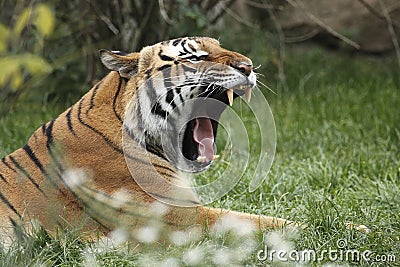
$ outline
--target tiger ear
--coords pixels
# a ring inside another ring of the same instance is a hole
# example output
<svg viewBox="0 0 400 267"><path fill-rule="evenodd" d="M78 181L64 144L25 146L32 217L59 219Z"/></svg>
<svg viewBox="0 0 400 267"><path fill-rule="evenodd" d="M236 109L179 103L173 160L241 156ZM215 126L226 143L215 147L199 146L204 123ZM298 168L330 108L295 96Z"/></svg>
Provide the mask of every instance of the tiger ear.
<svg viewBox="0 0 400 267"><path fill-rule="evenodd" d="M124 55L122 53L109 51L104 49L99 50L100 58L104 66L110 70L117 71L121 77L128 78L128 79L134 75L138 72L139 60L139 53L135 53Z"/></svg>

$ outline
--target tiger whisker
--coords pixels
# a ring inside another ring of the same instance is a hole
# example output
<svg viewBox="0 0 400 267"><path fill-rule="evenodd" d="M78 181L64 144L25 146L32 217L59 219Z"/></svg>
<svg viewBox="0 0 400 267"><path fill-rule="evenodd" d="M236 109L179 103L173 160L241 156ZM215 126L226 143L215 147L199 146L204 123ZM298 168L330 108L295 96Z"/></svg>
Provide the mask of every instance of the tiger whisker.
<svg viewBox="0 0 400 267"><path fill-rule="evenodd" d="M262 82L258 80L257 83L261 84L261 85L267 89L274 94L276 95L278 94L274 91L268 86Z"/></svg>
<svg viewBox="0 0 400 267"><path fill-rule="evenodd" d="M265 77L265 75L261 73L255 73L255 74L258 78L260 76Z"/></svg>
<svg viewBox="0 0 400 267"><path fill-rule="evenodd" d="M257 65L259 66L253 67L253 70L256 70L260 68L261 66L261 64Z"/></svg>

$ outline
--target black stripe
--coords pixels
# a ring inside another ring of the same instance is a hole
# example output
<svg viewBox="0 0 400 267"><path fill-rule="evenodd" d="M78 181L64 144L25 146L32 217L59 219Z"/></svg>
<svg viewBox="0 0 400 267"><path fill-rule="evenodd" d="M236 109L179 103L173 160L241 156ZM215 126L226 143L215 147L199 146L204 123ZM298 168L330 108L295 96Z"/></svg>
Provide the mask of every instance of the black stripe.
<svg viewBox="0 0 400 267"><path fill-rule="evenodd" d="M2 158L1 160L4 165L5 165L14 172L16 172L16 170L9 165L6 161L6 158Z"/></svg>
<svg viewBox="0 0 400 267"><path fill-rule="evenodd" d="M177 39L175 39L172 43L173 46L177 46L181 41L183 39L179 38Z"/></svg>
<svg viewBox="0 0 400 267"><path fill-rule="evenodd" d="M16 214L17 214L20 219L21 217L21 216L15 208L7 199L0 191L0 198L3 202L4 203Z"/></svg>
<svg viewBox="0 0 400 267"><path fill-rule="evenodd" d="M166 89L167 90L171 89L174 85L173 84L171 81L171 68L166 68L168 69L165 69L163 74L164 74L165 79L163 79L163 82L164 86Z"/></svg>
<svg viewBox="0 0 400 267"><path fill-rule="evenodd" d="M23 146L23 149L29 157L39 169L43 174L46 174L43 166L34 153L28 144L27 144Z"/></svg>
<svg viewBox="0 0 400 267"><path fill-rule="evenodd" d="M163 151L162 149L157 149L159 148L155 147L152 145L146 142L145 146L146 150L166 160L168 159L164 156Z"/></svg>
<svg viewBox="0 0 400 267"><path fill-rule="evenodd" d="M28 172L11 156L9 156L11 161L12 161L15 166L26 176L39 191L44 195L46 194L44 192L40 187L34 180Z"/></svg>
<svg viewBox="0 0 400 267"><path fill-rule="evenodd" d="M28 156L32 161L39 169L44 176L51 182L55 189L56 187L60 193L64 196L66 195L58 186L53 180L52 178L44 168L43 165L32 150L28 144L26 144L23 148L26 153ZM60 175L58 174L56 175L60 177Z"/></svg>
<svg viewBox="0 0 400 267"><path fill-rule="evenodd" d="M169 68L165 70L165 75L166 79L163 80L164 85L166 90L167 90L166 101L169 105L171 105L174 110L176 107L176 105L173 99L174 99L173 85L171 81L171 68Z"/></svg>
<svg viewBox="0 0 400 267"><path fill-rule="evenodd" d="M110 145L116 152L123 154L123 151L107 137L101 132L97 129L87 123L83 121L81 114L82 106L84 98L83 98L79 101L78 110L78 121L82 124L102 137L106 143Z"/></svg>
<svg viewBox="0 0 400 267"><path fill-rule="evenodd" d="M81 116L81 111L84 98L83 98L79 101L78 110L78 121L82 124L102 137L106 143L110 145L114 150L120 153L122 153L124 152L107 137L102 133L98 130L92 126L83 121L82 117Z"/></svg>
<svg viewBox="0 0 400 267"><path fill-rule="evenodd" d="M157 68L158 71L162 71L172 66L173 65L168 64L164 64L166 65L163 65Z"/></svg>
<svg viewBox="0 0 400 267"><path fill-rule="evenodd" d="M164 55L163 56L161 49L160 52L158 54L161 60L166 61L173 61L174 59L174 58Z"/></svg>
<svg viewBox="0 0 400 267"><path fill-rule="evenodd" d="M90 102L89 107L86 111L86 115L88 115L89 111L94 107L94 102L95 96L97 92L97 90L98 90L101 83L101 81L98 83L97 83L93 91L92 92L90 99Z"/></svg>
<svg viewBox="0 0 400 267"><path fill-rule="evenodd" d="M56 164L58 168L61 173L64 172L64 169L61 164L58 160L52 149L53 141L53 129L54 123L56 119L52 119L54 120L50 121L45 134L47 138L46 146L50 155L52 162L52 163ZM48 175L46 176L50 178L50 176ZM60 188L59 191L61 192ZM59 174L58 176L60 176Z"/></svg>
<svg viewBox="0 0 400 267"><path fill-rule="evenodd" d="M156 104L154 104L151 110L151 113L156 115L160 116L165 119L165 118L169 116L169 112L163 109L162 108L160 104L158 103L160 102L156 102Z"/></svg>
<svg viewBox="0 0 400 267"><path fill-rule="evenodd" d="M113 110L116 116L121 123L123 122L120 115L117 113L116 106L117 99L121 89L122 84L124 80L124 79L120 77L119 80L119 82L116 93L115 93L113 101Z"/></svg>
<svg viewBox="0 0 400 267"><path fill-rule="evenodd" d="M184 42L186 41L182 42L182 47L183 49L186 54L191 54L191 52L187 50L185 46L186 42Z"/></svg>
<svg viewBox="0 0 400 267"><path fill-rule="evenodd" d="M15 228L19 227L19 226L15 220L10 217L9 218L9 219L13 227Z"/></svg>
<svg viewBox="0 0 400 267"><path fill-rule="evenodd" d="M150 76L152 71L151 67L149 70L148 68L145 72L146 76L145 76L147 80Z"/></svg>
<svg viewBox="0 0 400 267"><path fill-rule="evenodd" d="M179 86L178 85L175 89L176 93L179 97L182 104L184 103L184 100L181 93L181 87Z"/></svg>
<svg viewBox="0 0 400 267"><path fill-rule="evenodd" d="M171 105L174 110L176 107L176 105L174 101L174 96L173 89L171 89L167 91L166 99L167 103Z"/></svg>
<svg viewBox="0 0 400 267"><path fill-rule="evenodd" d="M42 134L45 134L46 128L46 123L41 126Z"/></svg>
<svg viewBox="0 0 400 267"><path fill-rule="evenodd" d="M187 72L192 73L196 73L197 71L197 69L195 68L190 67L184 64L181 64L182 68L185 73Z"/></svg>
<svg viewBox="0 0 400 267"><path fill-rule="evenodd" d="M67 113L66 115L67 123L68 128L73 135L76 136L77 136L73 128L71 119L71 115L73 107L71 107Z"/></svg>
<svg viewBox="0 0 400 267"><path fill-rule="evenodd" d="M185 59L189 60L193 60L193 59L197 61L203 60L207 58L207 55L195 56L197 55L192 55L188 57L185 57Z"/></svg>
<svg viewBox="0 0 400 267"><path fill-rule="evenodd" d="M2 174L0 174L0 177L4 182L8 184L8 182Z"/></svg>
<svg viewBox="0 0 400 267"><path fill-rule="evenodd" d="M32 136L33 136L33 137L35 141L36 144L38 142L37 131L35 131Z"/></svg>
<svg viewBox="0 0 400 267"><path fill-rule="evenodd" d="M181 47L182 45L183 49L187 41L185 38L181 43Z"/></svg>
<svg viewBox="0 0 400 267"><path fill-rule="evenodd" d="M17 238L19 241L24 240L25 234L24 236L23 226L19 225L15 220L10 217L9 218L9 219L12 225L14 234Z"/></svg>
<svg viewBox="0 0 400 267"><path fill-rule="evenodd" d="M46 129L45 134L47 138L46 146L49 151L53 142L53 134L52 132L55 120L56 119L54 119L50 121L48 127Z"/></svg>
<svg viewBox="0 0 400 267"><path fill-rule="evenodd" d="M151 113L154 114L158 115L164 118L165 119L169 114L168 112L162 109L159 103L160 102L155 102L151 108ZM157 99L157 95L155 93L155 89L153 84L152 79L148 79L150 80L147 80L148 90L146 90L147 95L150 101L152 101L152 103ZM165 85L165 81L164 79L164 83Z"/></svg>

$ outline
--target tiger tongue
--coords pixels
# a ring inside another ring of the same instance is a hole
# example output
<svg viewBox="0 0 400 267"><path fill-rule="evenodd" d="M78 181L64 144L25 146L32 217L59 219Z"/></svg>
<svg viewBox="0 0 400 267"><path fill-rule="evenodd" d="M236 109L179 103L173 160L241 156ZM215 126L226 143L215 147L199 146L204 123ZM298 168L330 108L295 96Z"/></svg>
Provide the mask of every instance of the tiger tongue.
<svg viewBox="0 0 400 267"><path fill-rule="evenodd" d="M205 157L205 161L208 162L212 161L214 156L214 136L211 121L209 118L196 118L195 126L193 132L193 137L194 141L198 144L198 150L199 156L201 156Z"/></svg>

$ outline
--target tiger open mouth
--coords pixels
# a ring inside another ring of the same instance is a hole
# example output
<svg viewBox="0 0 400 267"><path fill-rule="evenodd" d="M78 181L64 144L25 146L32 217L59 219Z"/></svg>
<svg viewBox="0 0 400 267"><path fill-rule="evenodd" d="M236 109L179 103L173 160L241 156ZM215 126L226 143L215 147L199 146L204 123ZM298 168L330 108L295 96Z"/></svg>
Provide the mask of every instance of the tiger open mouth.
<svg viewBox="0 0 400 267"><path fill-rule="evenodd" d="M240 96L244 95L249 103L251 96L251 86L238 85L230 89L227 89L223 87L213 88L213 92L206 91L198 96L194 104L192 118L194 118L187 123L182 144L182 152L185 158L191 161L196 165L200 166L207 166L215 159L220 156L215 154L217 132L220 118L227 105L232 106L234 99ZM207 101L207 99L211 99L213 101Z"/></svg>

